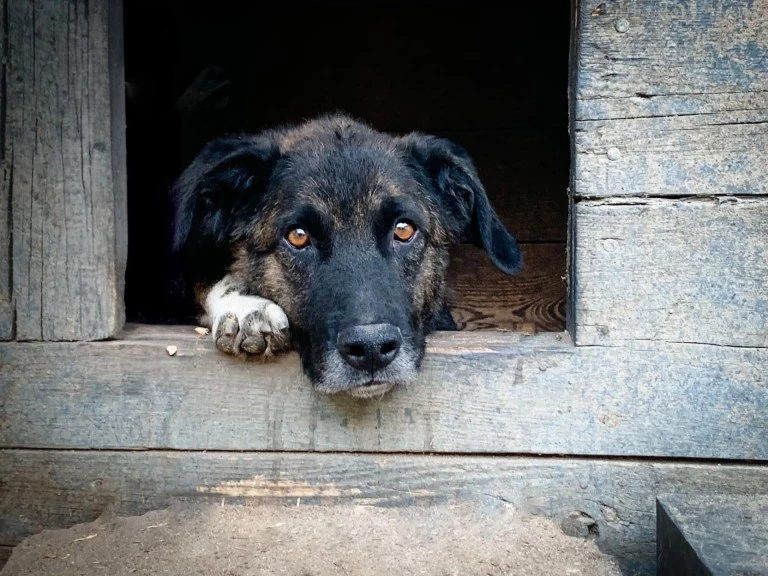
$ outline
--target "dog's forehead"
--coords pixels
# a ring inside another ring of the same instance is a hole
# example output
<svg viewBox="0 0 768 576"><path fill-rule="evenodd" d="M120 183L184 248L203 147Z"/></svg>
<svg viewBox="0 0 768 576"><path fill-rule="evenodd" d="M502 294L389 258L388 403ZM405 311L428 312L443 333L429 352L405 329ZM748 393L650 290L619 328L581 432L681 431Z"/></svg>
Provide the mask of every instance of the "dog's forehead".
<svg viewBox="0 0 768 576"><path fill-rule="evenodd" d="M320 141L314 145L288 152L280 172L278 186L283 205L310 203L323 211L336 215L350 217L375 212L385 199L412 195L415 185L415 180L402 157L391 143L375 139L350 141Z"/></svg>

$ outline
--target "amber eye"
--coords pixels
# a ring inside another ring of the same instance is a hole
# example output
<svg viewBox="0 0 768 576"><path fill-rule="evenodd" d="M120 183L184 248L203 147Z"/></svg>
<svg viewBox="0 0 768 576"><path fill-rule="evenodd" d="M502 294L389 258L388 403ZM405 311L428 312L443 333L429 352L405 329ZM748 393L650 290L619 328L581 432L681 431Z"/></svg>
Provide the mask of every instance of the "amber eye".
<svg viewBox="0 0 768 576"><path fill-rule="evenodd" d="M415 226L409 222L404 220L401 220L396 223L394 231L394 237L401 242L409 242L414 235L416 231Z"/></svg>
<svg viewBox="0 0 768 576"><path fill-rule="evenodd" d="M309 236L306 231L301 228L295 228L290 230L286 236L287 241L295 248L299 249L307 247L310 243Z"/></svg>

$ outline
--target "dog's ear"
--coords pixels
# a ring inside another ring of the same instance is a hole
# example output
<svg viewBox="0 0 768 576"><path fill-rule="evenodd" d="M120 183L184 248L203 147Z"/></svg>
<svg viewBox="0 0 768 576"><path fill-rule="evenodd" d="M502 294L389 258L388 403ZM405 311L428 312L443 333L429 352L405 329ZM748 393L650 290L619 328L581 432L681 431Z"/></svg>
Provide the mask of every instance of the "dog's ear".
<svg viewBox="0 0 768 576"><path fill-rule="evenodd" d="M473 163L465 150L449 140L416 133L412 133L398 139L399 144L405 147L407 160L421 182L431 191L443 213L443 223L456 242L466 239L485 249L493 263L504 272L511 275L516 274L522 266L522 257L516 241L502 224L490 203Z"/></svg>
<svg viewBox="0 0 768 576"><path fill-rule="evenodd" d="M178 252L194 234L197 241L210 242L218 246L225 246L245 232L244 223L237 220L239 214L249 214L247 210L240 209L245 205L258 203L266 186L275 162L279 156L278 147L265 136L230 136L215 139L207 144L177 180L171 190L174 207L173 251Z"/></svg>

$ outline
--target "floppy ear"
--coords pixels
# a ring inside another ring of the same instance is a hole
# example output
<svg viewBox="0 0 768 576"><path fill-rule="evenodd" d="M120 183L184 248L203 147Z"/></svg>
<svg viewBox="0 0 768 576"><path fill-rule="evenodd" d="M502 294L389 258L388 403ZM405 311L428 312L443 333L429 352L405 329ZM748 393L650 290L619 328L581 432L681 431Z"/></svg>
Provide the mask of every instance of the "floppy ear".
<svg viewBox="0 0 768 576"><path fill-rule="evenodd" d="M493 263L502 271L511 275L516 274L522 268L522 257L515 240L502 224L490 203L470 157L464 149L448 140L412 132L398 140L406 149L406 157L424 185L428 187L443 211L444 223L457 243L465 239L485 249Z"/></svg>
<svg viewBox="0 0 768 576"><path fill-rule="evenodd" d="M251 215L252 211L241 209L259 201L261 191L265 188L275 161L279 155L277 146L265 136L231 136L216 139L207 144L171 188L174 206L173 252L179 252L193 237L196 242L212 243L216 246L225 246L242 236L245 230L240 215Z"/></svg>

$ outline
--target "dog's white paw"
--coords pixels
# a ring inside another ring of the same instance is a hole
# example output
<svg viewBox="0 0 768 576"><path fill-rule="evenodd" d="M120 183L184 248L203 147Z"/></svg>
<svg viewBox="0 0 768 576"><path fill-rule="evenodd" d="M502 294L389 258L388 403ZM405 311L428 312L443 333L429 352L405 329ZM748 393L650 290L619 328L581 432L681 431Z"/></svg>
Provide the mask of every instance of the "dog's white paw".
<svg viewBox="0 0 768 576"><path fill-rule="evenodd" d="M291 339L289 323L284 311L275 303L259 296L243 295L230 288L227 282L221 281L212 288L206 299L206 308L210 320L213 339L217 348L223 352L237 355L241 354L267 356L286 350L290 347Z"/></svg>

